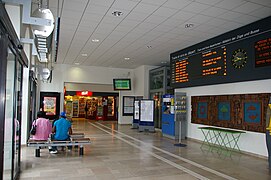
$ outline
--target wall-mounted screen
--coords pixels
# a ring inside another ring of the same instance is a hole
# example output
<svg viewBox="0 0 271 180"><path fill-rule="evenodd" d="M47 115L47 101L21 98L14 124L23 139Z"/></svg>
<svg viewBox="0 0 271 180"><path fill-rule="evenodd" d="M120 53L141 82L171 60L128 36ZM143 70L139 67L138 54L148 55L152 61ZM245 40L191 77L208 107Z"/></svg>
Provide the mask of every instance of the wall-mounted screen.
<svg viewBox="0 0 271 180"><path fill-rule="evenodd" d="M113 79L113 84L114 90L131 90L131 79Z"/></svg>
<svg viewBox="0 0 271 180"><path fill-rule="evenodd" d="M271 25L271 16L264 19L242 27L205 41L176 52L170 54L171 65L171 86L175 88L189 87L207 85L256 80L271 78Z"/></svg>

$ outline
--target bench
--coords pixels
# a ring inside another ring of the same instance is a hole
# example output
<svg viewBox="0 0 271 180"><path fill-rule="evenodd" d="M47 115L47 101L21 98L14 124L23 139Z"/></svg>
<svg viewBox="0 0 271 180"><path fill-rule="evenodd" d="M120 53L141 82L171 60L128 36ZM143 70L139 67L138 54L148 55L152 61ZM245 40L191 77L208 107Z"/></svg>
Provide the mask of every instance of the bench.
<svg viewBox="0 0 271 180"><path fill-rule="evenodd" d="M70 138L84 138L84 133L74 133L70 135Z"/></svg>
<svg viewBox="0 0 271 180"><path fill-rule="evenodd" d="M40 149L41 147L56 146L78 146L80 147L79 151L79 155L81 156L85 153L82 152L84 151L83 148L84 145L91 144L90 139L91 138L80 138L72 137L71 140L67 141L62 141L52 140L54 141L46 140L35 140L29 139L27 143L28 147L34 147L36 148L35 153L35 157L40 157Z"/></svg>

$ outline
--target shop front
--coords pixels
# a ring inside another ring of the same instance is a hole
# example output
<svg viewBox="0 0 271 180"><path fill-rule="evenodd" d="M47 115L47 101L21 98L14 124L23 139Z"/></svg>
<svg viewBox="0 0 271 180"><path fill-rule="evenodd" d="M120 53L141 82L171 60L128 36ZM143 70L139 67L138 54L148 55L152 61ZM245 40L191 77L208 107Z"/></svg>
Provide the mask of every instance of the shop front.
<svg viewBox="0 0 271 180"><path fill-rule="evenodd" d="M68 117L73 118L84 118L92 120L117 120L117 101L118 93L104 93L100 92L80 91L67 91L65 95L65 109Z"/></svg>

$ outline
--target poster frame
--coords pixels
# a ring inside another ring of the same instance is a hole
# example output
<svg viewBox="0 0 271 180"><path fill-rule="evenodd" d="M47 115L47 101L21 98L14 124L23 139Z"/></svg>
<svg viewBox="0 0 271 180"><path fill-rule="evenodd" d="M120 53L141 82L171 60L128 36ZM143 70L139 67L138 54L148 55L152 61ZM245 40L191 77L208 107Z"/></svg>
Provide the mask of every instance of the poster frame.
<svg viewBox="0 0 271 180"><path fill-rule="evenodd" d="M154 100L152 99L142 99L141 101L140 99L139 106L139 111L140 109L139 117L139 121L142 122L150 123L154 123ZM150 116L152 120L150 121L151 120L142 119L142 115L145 110L149 109L148 106L149 107L152 106L151 110L152 109L151 113L152 113ZM145 103L148 107L146 108L145 106L142 106L142 103ZM147 101L149 104L146 104Z"/></svg>
<svg viewBox="0 0 271 180"><path fill-rule="evenodd" d="M123 101L122 105L123 103L123 108L122 115L125 116L133 116L134 112L134 105L135 97L133 96L123 96Z"/></svg>

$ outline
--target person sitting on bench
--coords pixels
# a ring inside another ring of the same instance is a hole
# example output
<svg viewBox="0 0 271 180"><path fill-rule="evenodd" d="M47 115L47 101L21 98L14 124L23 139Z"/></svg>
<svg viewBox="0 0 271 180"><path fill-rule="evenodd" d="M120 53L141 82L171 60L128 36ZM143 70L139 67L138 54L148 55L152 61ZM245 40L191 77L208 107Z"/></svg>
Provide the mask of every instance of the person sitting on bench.
<svg viewBox="0 0 271 180"><path fill-rule="evenodd" d="M52 133L54 133L51 138L52 141L56 140L59 141L66 141L70 140L70 136L68 135L72 134L71 122L66 119L66 114L65 112L61 112L60 115L60 119L55 121L53 125ZM55 146L53 146L53 151L51 151L49 152L53 154L57 153L57 147ZM68 149L71 150L72 146L68 146Z"/></svg>
<svg viewBox="0 0 271 180"><path fill-rule="evenodd" d="M34 125L36 125L36 134L31 137L29 137L33 140L48 140L49 136L52 132L52 125L49 120L45 118L45 112L41 111L40 111L38 112L37 113L37 119L32 123L32 127ZM51 149L48 150L51 151Z"/></svg>

